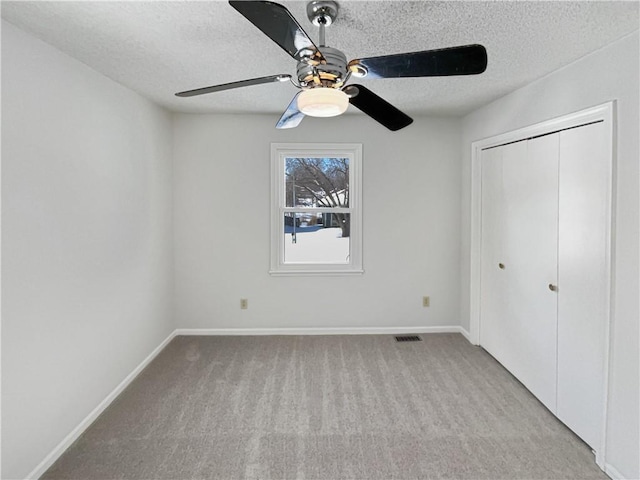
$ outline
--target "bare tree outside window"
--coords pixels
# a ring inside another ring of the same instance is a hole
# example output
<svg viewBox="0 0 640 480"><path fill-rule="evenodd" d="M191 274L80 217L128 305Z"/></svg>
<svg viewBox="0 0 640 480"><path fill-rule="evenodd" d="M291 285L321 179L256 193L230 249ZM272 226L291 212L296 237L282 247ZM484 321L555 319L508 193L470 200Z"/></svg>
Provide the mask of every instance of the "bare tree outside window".
<svg viewBox="0 0 640 480"><path fill-rule="evenodd" d="M285 165L285 181L286 207L319 208L349 208L349 158L295 158L286 158ZM328 213L323 215L323 221L325 227L340 227L342 234L342 238L350 237L350 215L346 213Z"/></svg>

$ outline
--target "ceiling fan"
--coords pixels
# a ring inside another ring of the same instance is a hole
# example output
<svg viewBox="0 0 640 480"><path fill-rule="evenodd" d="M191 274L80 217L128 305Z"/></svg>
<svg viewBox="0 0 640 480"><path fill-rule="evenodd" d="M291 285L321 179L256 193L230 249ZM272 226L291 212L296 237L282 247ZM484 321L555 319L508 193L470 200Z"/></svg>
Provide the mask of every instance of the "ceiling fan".
<svg viewBox="0 0 640 480"><path fill-rule="evenodd" d="M338 14L338 4L330 0L314 0L307 4L307 15L310 21L319 28L319 46L316 46L290 12L282 5L268 1L229 0L229 4L270 38L298 62L296 78L286 74L273 75L217 85L175 93L179 97L188 97L242 87L268 83L290 81L301 90L294 97L275 127L282 129L297 127L306 115L320 117L336 116L345 112L350 103L392 131L406 127L414 121L410 117L362 85L346 84L351 77L376 79L383 78L423 77L479 74L486 70L487 56L484 46L477 44L391 55L355 59L348 62L344 53L339 50L325 45L325 28L333 24Z"/></svg>

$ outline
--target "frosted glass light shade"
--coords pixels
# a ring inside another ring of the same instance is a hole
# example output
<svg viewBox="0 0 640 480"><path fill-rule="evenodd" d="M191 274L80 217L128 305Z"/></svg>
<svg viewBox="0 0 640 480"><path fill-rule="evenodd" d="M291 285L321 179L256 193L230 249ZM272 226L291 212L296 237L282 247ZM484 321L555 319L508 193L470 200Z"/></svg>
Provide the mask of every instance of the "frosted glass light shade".
<svg viewBox="0 0 640 480"><path fill-rule="evenodd" d="M318 117L331 117L339 115L345 112L349 104L349 98L345 93L338 89L323 87L318 87L302 91L298 97L297 103L299 111L309 116Z"/></svg>

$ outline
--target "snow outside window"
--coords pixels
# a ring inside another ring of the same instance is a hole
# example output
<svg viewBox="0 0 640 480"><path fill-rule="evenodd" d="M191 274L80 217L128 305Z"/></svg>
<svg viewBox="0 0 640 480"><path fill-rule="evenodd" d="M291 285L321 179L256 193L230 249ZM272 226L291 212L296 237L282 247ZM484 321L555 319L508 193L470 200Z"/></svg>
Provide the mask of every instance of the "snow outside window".
<svg viewBox="0 0 640 480"><path fill-rule="evenodd" d="M361 168L362 156L362 144L290 144L276 143L271 145L272 192L271 217L271 275L325 275L362 274Z"/></svg>

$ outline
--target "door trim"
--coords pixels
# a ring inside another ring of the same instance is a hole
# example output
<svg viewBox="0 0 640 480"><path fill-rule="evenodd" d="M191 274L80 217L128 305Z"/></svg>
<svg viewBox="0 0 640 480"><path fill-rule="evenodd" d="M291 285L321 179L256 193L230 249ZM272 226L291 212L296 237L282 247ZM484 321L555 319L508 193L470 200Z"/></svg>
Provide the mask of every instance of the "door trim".
<svg viewBox="0 0 640 480"><path fill-rule="evenodd" d="M612 236L615 226L613 211L615 161L614 124L615 102L612 101L563 116L538 123L529 126L476 141L471 143L471 224L469 326L470 343L480 346L481 244L481 200L482 196L481 185L482 174L481 167L481 152L485 149L536 137L597 122L603 122L607 136L608 168L609 176L607 198L607 210L608 214L607 227L606 270L609 276L606 280L608 296L605 300L607 306L606 331L604 341L604 377L602 389L604 411L601 429L601 443L595 450L596 462L601 469L605 467L606 426L608 403L611 326L614 312L611 300L614 294L613 273L613 240Z"/></svg>

